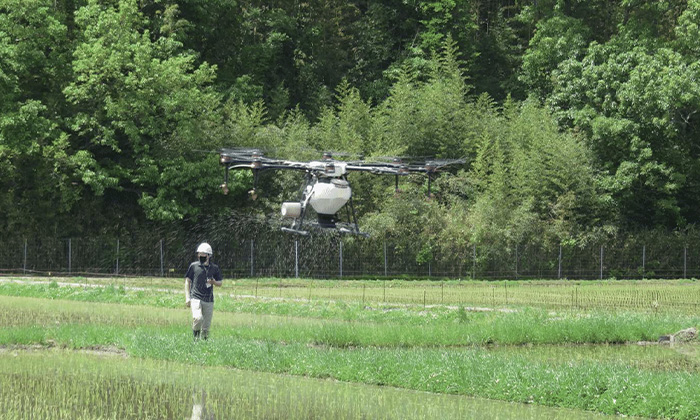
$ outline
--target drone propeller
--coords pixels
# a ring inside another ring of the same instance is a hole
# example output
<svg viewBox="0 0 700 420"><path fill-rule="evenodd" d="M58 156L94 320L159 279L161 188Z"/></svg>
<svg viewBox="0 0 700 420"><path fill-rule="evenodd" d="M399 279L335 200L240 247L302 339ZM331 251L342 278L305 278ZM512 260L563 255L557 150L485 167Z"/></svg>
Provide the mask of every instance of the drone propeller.
<svg viewBox="0 0 700 420"><path fill-rule="evenodd" d="M404 156L397 155L393 156L378 156L373 158L380 161L395 163L410 164L414 164L427 161L428 160L434 159L434 156Z"/></svg>
<svg viewBox="0 0 700 420"><path fill-rule="evenodd" d="M330 150L324 150L322 154L324 158L328 158L332 159L337 158L349 158L360 161L363 161L365 157L364 153L341 152Z"/></svg>
<svg viewBox="0 0 700 420"><path fill-rule="evenodd" d="M322 155L322 160L310 161L297 161L267 158L261 149L253 148L226 148L220 150L220 163L226 167L225 180L221 187L226 194L227 190L228 174L229 170L249 169L253 171L254 179L254 186L250 194L253 199L257 196L256 190L259 173L264 170L302 170L323 178L335 178L344 177L349 172L367 172L379 175L395 175L396 190L398 191L398 177L414 173L427 175L429 192L433 174L448 166L466 162L465 159L424 159L397 157L381 157L370 160L351 161L347 160L335 160L336 156L351 156L351 154L326 151Z"/></svg>
<svg viewBox="0 0 700 420"><path fill-rule="evenodd" d="M235 156L245 157L262 156L265 154L261 149L257 148L247 148L241 147L239 148L224 148L220 150L220 153Z"/></svg>
<svg viewBox="0 0 700 420"><path fill-rule="evenodd" d="M219 151L221 158L221 162L224 163L239 161L251 161L257 159L266 159L263 151L259 149L249 148L224 148Z"/></svg>
<svg viewBox="0 0 700 420"><path fill-rule="evenodd" d="M435 159L419 161L415 160L409 161L397 157L388 162L365 161L355 162L347 162L352 165L347 169L354 170L364 170L380 174L385 174L406 175L410 173L420 173L431 174L439 171L448 166L465 163L466 159Z"/></svg>
<svg viewBox="0 0 700 420"><path fill-rule="evenodd" d="M323 160L338 160L347 161L348 159L363 160L365 155L362 153L347 152L328 149L320 149L309 147L303 147L295 150L295 154L298 155L300 151L305 158L317 159L320 158Z"/></svg>
<svg viewBox="0 0 700 420"><path fill-rule="evenodd" d="M426 172L431 173L435 172L439 170L448 166L460 164L465 164L467 159L461 158L459 159L444 159L428 160L422 165Z"/></svg>
<svg viewBox="0 0 700 420"><path fill-rule="evenodd" d="M225 195L229 194L228 181L228 175L230 167L245 167L253 169L254 177L254 188L248 192L253 201L257 199L257 194L256 190L258 177L258 169L262 168L263 162L270 159L265 158L262 150L255 148L224 148L219 150L220 158L220 163L226 166L224 183L220 186Z"/></svg>
<svg viewBox="0 0 700 420"><path fill-rule="evenodd" d="M409 158L405 157L380 157L377 159L387 160L387 162L375 164L389 169L389 173L395 173L395 192L400 193L398 179L400 175L406 175L410 173L422 173L427 175L428 179L428 197L432 196L431 190L432 174L437 172L448 166L466 163L466 159L462 158L458 159L442 159L426 158L418 159L414 157Z"/></svg>

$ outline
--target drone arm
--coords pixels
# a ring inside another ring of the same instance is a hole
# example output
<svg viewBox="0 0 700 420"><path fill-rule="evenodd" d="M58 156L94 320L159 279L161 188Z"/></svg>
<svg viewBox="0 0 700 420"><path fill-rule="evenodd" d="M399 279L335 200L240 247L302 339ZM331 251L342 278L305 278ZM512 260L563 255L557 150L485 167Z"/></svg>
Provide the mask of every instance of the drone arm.
<svg viewBox="0 0 700 420"><path fill-rule="evenodd" d="M250 169L254 169L254 165L250 163L246 163L248 164L235 164L227 167L226 169L229 170Z"/></svg>
<svg viewBox="0 0 700 420"><path fill-rule="evenodd" d="M301 170L303 171L308 170L308 165L294 162L289 162L289 164L286 163L282 164L268 164L264 165L261 169L288 170Z"/></svg>
<svg viewBox="0 0 700 420"><path fill-rule="evenodd" d="M301 229L309 202L314 193L313 192L309 193L303 201L302 206L300 218L298 220L298 224L297 226L297 221L294 222L293 228L300 229Z"/></svg>
<svg viewBox="0 0 700 420"><path fill-rule="evenodd" d="M227 167L228 170L234 170L249 169L255 171L259 171L271 169L274 170L307 170L306 166L301 164L297 165L275 164L267 164L258 165L255 163L244 163L240 164L235 164Z"/></svg>
<svg viewBox="0 0 700 420"><path fill-rule="evenodd" d="M398 167L394 166L374 165L370 166L360 165L347 165L345 170L350 171L367 172L378 175L387 174L404 175L403 171Z"/></svg>

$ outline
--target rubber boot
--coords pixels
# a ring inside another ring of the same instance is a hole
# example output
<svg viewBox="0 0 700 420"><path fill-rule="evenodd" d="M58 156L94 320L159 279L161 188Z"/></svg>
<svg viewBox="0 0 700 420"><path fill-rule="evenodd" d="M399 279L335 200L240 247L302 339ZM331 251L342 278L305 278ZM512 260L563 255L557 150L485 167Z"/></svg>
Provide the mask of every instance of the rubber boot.
<svg viewBox="0 0 700 420"><path fill-rule="evenodd" d="M204 340L208 340L208 330L202 330L201 332L201 336Z"/></svg>

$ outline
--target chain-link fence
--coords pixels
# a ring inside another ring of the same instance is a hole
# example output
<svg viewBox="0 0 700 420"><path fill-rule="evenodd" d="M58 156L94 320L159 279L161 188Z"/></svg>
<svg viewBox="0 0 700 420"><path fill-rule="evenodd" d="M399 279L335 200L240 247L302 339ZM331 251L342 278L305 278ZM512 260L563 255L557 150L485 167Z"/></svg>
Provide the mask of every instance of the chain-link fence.
<svg viewBox="0 0 700 420"><path fill-rule="evenodd" d="M526 279L689 278L700 277L700 241L672 235L654 239L633 237L582 247L528 243L510 247L469 243L457 251L446 245L430 246L419 239L398 241L389 239L331 235L304 237L268 230L244 238L219 234L171 235L143 234L129 237L53 238L6 239L0 245L0 272L8 274L132 276L181 277L195 257L194 251L200 241L207 240L212 244L215 253L213 259L229 278L254 277L352 278L366 277L380 278L415 277L425 278Z"/></svg>

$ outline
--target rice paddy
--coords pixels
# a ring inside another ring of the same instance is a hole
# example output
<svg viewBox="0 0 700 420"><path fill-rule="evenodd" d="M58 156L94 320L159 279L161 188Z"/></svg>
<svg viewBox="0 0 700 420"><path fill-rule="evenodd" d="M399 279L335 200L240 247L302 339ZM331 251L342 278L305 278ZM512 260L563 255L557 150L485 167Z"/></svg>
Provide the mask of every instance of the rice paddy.
<svg viewBox="0 0 700 420"><path fill-rule="evenodd" d="M119 354L92 354L53 349L39 350L0 350L0 381L3 391L0 397L0 407L6 419L45 418L67 419L126 418L150 419L189 418L280 418L322 418L345 419L371 418L384 419L435 418L448 419L479 418L490 419L514 417L529 419L545 418L576 419L589 418L591 414L572 410L544 408L534 405L515 404L450 395L419 392L395 388L361 385L328 380L250 372L218 367L200 367L195 369L185 364L140 359L126 360Z"/></svg>
<svg viewBox="0 0 700 420"><path fill-rule="evenodd" d="M700 325L700 316L696 311L700 287L696 281L642 282L481 282L252 280L230 282L218 290L212 335L207 342L193 342L189 328L190 312L184 308L181 279L5 279L0 284L0 409L9 418L545 418L586 418L595 414L688 419L700 417L700 359L697 340L663 346L655 343L659 336Z"/></svg>
<svg viewBox="0 0 700 420"><path fill-rule="evenodd" d="M700 282L694 279L682 280L621 280L587 281L551 280L537 281L467 281L451 280L447 281L429 280L319 280L297 279L258 279L227 280L224 291L228 295L242 299L249 298L288 299L357 302L369 304L447 305L454 306L458 305L480 307L536 307L556 309L595 310L625 310L663 312L668 311L692 314L700 312ZM183 283L180 278L69 278L35 279L30 282L78 285L89 287L105 286L126 288L143 291L154 290L182 293ZM8 278L3 281L28 281Z"/></svg>

